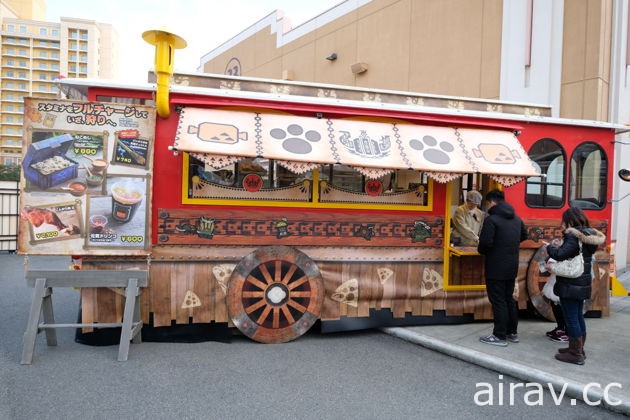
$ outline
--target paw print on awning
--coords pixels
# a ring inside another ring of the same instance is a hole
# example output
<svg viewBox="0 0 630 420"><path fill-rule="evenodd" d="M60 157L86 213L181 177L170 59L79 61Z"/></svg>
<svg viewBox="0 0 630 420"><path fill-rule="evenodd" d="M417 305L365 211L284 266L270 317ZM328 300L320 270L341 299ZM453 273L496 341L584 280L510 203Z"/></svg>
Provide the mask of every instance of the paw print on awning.
<svg viewBox="0 0 630 420"><path fill-rule="evenodd" d="M176 150L211 155L203 161L216 165L244 158L264 158L282 161L284 166L299 173L323 165L340 163L354 168L371 180L398 169L420 170L440 182L447 182L467 173L483 173L512 184L530 176L535 176L539 173L514 134L510 130L465 128L413 124L408 122L361 117L338 119L329 119L294 115L282 112L245 110L205 109L186 107L181 111L179 127L174 144Z"/></svg>

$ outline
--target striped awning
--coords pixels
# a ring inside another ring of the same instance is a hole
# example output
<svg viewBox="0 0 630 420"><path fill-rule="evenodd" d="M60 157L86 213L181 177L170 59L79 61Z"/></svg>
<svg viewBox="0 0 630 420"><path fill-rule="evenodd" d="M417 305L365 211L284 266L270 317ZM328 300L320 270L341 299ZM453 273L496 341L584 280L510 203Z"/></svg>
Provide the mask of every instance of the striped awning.
<svg viewBox="0 0 630 420"><path fill-rule="evenodd" d="M181 112L177 134L173 146L175 150L190 152L214 168L219 169L244 158L262 158L273 159L294 172L301 173L326 164L342 164L350 166L370 178L378 178L397 169L409 169L422 171L437 181L447 182L467 173L481 173L489 175L504 185L511 185L527 177L540 175L512 131L434 126L412 124L404 121L360 118L333 119L295 116L287 113L253 110L206 109L185 106Z"/></svg>

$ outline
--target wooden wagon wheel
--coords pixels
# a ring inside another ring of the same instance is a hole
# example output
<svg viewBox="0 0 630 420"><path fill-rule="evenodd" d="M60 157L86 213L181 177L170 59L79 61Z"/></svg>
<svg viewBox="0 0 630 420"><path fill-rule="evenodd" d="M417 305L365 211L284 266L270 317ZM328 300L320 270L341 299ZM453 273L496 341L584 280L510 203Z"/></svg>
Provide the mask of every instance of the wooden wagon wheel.
<svg viewBox="0 0 630 420"><path fill-rule="evenodd" d="M542 290L545 284L549 279L549 276L545 276L540 273L538 261L543 260L548 256L544 247L540 247L534 255L529 265L527 273L527 287L530 299L536 311L545 318L551 321L555 321L555 317L551 306L551 302L542 294ZM588 299L585 301L583 311L586 312L590 309L592 300Z"/></svg>
<svg viewBox="0 0 630 420"><path fill-rule="evenodd" d="M227 301L228 313L235 326L244 334L253 340L265 343L279 343L291 341L304 334L319 319L324 297L324 291L322 277L317 265L305 254L292 247L282 246L271 246L258 249L241 260L234 269L228 286Z"/></svg>

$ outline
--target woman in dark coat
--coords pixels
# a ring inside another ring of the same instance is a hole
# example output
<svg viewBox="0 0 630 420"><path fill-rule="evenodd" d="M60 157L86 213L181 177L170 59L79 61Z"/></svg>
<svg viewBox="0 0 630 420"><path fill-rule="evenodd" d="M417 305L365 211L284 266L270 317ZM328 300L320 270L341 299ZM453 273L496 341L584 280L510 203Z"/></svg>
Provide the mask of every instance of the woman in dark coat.
<svg viewBox="0 0 630 420"><path fill-rule="evenodd" d="M590 227L588 219L580 208L571 207L562 214L562 227L565 228L562 246L548 245L547 250L549 257L557 261L563 261L577 256L580 252L580 243L584 264L584 271L578 278L567 278L556 274L556 283L554 287L554 292L560 299L560 303L565 319L569 341L569 347L558 351L555 357L559 361L583 365L585 357L583 348L586 336L586 327L583 314L584 300L591 298L591 289L592 277L591 273L592 261L592 256L600 245L605 242L605 235L597 230Z"/></svg>

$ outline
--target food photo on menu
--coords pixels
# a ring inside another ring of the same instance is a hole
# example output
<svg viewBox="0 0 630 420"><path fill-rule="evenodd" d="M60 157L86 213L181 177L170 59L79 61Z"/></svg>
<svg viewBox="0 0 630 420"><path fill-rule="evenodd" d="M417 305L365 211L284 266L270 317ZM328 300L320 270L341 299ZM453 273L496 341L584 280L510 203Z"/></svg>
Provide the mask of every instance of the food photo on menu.
<svg viewBox="0 0 630 420"><path fill-rule="evenodd" d="M32 141L27 150L23 163L27 191L65 192L79 198L88 192L99 193L103 184L109 164L103 151L106 146L107 135L100 133L89 133L69 131L65 132L57 131L37 130L32 133Z"/></svg>
<svg viewBox="0 0 630 420"><path fill-rule="evenodd" d="M90 196L88 203L88 233L86 237L86 246L91 247L144 247L146 239L147 214L146 205L148 182L146 177L135 176L108 176L106 180L106 194L101 196Z"/></svg>
<svg viewBox="0 0 630 420"><path fill-rule="evenodd" d="M35 244L41 242L75 238L82 234L82 219L81 206L79 201L67 202L53 203L35 206L28 205L23 207L20 213L20 217L28 223L30 234L30 243Z"/></svg>

